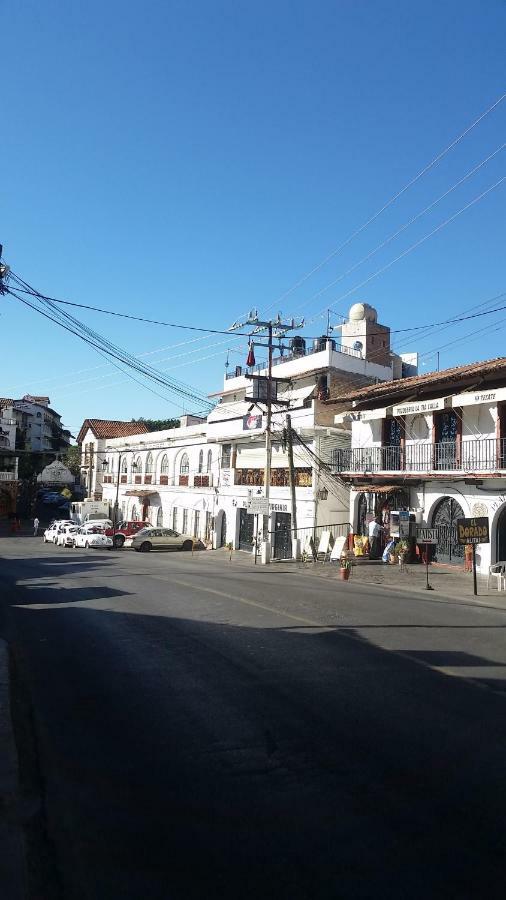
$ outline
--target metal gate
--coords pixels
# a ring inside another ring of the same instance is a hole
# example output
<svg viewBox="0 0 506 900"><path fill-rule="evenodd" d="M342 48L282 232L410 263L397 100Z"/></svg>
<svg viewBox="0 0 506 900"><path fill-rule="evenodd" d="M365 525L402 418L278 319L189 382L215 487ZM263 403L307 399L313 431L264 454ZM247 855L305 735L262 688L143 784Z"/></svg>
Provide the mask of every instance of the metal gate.
<svg viewBox="0 0 506 900"><path fill-rule="evenodd" d="M277 559L288 559L292 557L291 521L291 515L287 513L277 513L275 517L274 540L274 546L273 557Z"/></svg>
<svg viewBox="0 0 506 900"><path fill-rule="evenodd" d="M457 543L456 520L464 517L464 513L459 503L453 497L444 497L437 505L432 516L432 527L438 528L438 542L435 549L434 560L441 563L454 564L463 563L464 553L464 546Z"/></svg>
<svg viewBox="0 0 506 900"><path fill-rule="evenodd" d="M255 516L252 514L248 513L246 509L239 509L239 549L252 551L253 547Z"/></svg>

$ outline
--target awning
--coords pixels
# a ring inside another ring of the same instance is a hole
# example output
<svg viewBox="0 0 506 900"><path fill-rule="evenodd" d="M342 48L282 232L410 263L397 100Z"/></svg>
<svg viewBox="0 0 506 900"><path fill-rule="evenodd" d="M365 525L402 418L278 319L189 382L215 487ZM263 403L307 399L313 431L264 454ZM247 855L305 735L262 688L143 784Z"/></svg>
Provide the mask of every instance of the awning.
<svg viewBox="0 0 506 900"><path fill-rule="evenodd" d="M125 491L125 496L146 497L152 496L158 494L158 491L154 490L134 489Z"/></svg>
<svg viewBox="0 0 506 900"><path fill-rule="evenodd" d="M486 403L494 403L506 399L506 388L496 388L487 390L468 392L456 395L452 397L452 407L458 407L468 405L476 405Z"/></svg>
<svg viewBox="0 0 506 900"><path fill-rule="evenodd" d="M316 383L298 387L289 388L282 393L279 393L279 399L283 401L288 401L291 403L302 403L312 395L316 388ZM274 400L273 405L277 402Z"/></svg>

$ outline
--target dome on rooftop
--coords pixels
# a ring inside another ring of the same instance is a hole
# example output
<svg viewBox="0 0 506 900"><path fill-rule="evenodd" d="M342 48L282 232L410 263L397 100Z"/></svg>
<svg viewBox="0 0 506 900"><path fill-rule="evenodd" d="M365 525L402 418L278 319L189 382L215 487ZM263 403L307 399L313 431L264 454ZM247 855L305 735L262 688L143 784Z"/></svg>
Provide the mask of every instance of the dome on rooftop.
<svg viewBox="0 0 506 900"><path fill-rule="evenodd" d="M349 321L355 321L366 320L372 322L377 322L377 312L375 308L366 303L354 303L350 309L349 314Z"/></svg>

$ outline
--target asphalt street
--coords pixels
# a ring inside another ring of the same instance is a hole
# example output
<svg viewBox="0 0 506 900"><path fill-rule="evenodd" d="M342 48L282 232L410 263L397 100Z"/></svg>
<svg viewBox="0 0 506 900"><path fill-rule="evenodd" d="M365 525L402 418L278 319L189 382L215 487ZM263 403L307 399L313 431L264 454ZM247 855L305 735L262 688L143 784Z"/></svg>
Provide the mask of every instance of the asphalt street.
<svg viewBox="0 0 506 900"><path fill-rule="evenodd" d="M506 611L382 589L316 577L282 564L253 568L213 552L156 554L78 551L44 545L40 538L6 537L0 543L2 590L0 635L10 642L14 664L13 703L18 703L18 740L32 740L36 762L20 748L21 762L36 768L56 894L72 900L190 900L194 898L482 898L504 897L504 836L506 824Z"/></svg>

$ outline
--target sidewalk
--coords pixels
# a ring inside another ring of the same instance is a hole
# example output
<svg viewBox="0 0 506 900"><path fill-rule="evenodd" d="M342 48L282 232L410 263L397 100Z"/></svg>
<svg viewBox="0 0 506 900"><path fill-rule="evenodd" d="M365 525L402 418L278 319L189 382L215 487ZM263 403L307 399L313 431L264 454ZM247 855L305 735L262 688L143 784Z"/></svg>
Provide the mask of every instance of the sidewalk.
<svg viewBox="0 0 506 900"><path fill-rule="evenodd" d="M348 583L355 585L374 585L390 590L419 594L421 598L436 600L451 600L463 603L473 603L506 610L506 592L498 592L494 586L488 589L486 576L477 575L477 596L473 596L473 578L471 573L464 573L461 568L438 565L429 565L429 584L433 587L432 591L426 590L426 567L421 564L408 564L403 567L385 564L380 561L356 560ZM303 574L332 579L340 581L339 567L335 562L309 561L305 563L288 559L272 561L270 565L277 568L286 566L288 572L296 570ZM242 551L234 551L231 564L251 568L254 564L253 555ZM213 552L225 556L229 552L221 549ZM263 568L258 558L257 569Z"/></svg>
<svg viewBox="0 0 506 900"><path fill-rule="evenodd" d="M8 651L6 642L0 639L0 849L0 874L1 896L7 900L25 900L27 895L25 861L25 850L23 832L19 821L18 764L10 711Z"/></svg>

